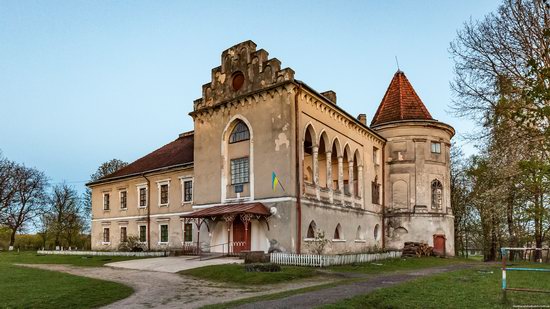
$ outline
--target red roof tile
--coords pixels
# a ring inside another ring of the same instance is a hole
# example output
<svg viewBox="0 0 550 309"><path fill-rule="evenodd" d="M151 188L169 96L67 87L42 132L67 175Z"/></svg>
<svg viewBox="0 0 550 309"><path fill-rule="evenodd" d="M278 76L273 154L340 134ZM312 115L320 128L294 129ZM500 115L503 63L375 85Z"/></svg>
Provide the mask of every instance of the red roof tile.
<svg viewBox="0 0 550 309"><path fill-rule="evenodd" d="M191 213L180 216L183 218L204 218L229 214L238 214L245 213L264 216L268 216L272 214L266 206L261 203L248 203L246 204L235 204L216 206L211 207L198 210Z"/></svg>
<svg viewBox="0 0 550 309"><path fill-rule="evenodd" d="M432 120L432 117L423 103L402 71L397 71L394 76L385 94L371 123L371 126L375 126L381 124L394 121L405 120Z"/></svg>
<svg viewBox="0 0 550 309"><path fill-rule="evenodd" d="M174 141L162 147L139 159L119 170L96 181L99 182L113 178L118 178L137 174L145 172L173 166L188 164L193 163L194 155L194 135L192 132L182 134Z"/></svg>

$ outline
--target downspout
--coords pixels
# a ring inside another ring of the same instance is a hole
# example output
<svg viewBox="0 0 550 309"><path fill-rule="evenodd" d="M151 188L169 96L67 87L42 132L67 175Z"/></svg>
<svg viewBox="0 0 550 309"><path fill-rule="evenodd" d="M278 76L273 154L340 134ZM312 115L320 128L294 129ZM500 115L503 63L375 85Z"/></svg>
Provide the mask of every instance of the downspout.
<svg viewBox="0 0 550 309"><path fill-rule="evenodd" d="M302 240L301 229L302 218L301 209L301 189L302 191L300 172L300 137L299 130L300 132L299 119L298 99L303 85L299 84L295 94L294 100L295 106L295 146L296 148L295 155L296 189L295 187L296 192L297 230L297 236L296 253L299 254L301 253L301 238Z"/></svg>
<svg viewBox="0 0 550 309"><path fill-rule="evenodd" d="M385 143L383 147L382 147L382 157L381 161L382 169L382 193L383 191L382 198L382 248L385 249L385 239L386 235L385 226L385 197L386 197L385 192L386 194L385 187Z"/></svg>
<svg viewBox="0 0 550 309"><path fill-rule="evenodd" d="M144 172L141 176L146 179L147 185L147 211L147 247L149 252L151 249L150 229L150 209L151 205L150 204L150 196L151 190L150 185L150 181L145 175L145 173Z"/></svg>

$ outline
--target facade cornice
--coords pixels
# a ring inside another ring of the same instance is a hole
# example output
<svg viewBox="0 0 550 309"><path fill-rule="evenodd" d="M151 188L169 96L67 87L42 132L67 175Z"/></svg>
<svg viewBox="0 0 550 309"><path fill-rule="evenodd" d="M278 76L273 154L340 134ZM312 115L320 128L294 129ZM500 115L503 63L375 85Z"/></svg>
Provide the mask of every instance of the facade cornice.
<svg viewBox="0 0 550 309"><path fill-rule="evenodd" d="M435 120L400 120L398 121L394 121L385 123L378 125L372 127L373 130L378 131L399 127L408 126L416 126L431 127L443 130L449 132L451 139L455 134L455 129L451 126L445 123Z"/></svg>
<svg viewBox="0 0 550 309"><path fill-rule="evenodd" d="M124 180L129 180L129 179L142 177L143 174L148 176L152 175L156 175L173 172L181 170L187 170L193 168L193 162L189 163L181 164L160 168L132 174L116 177L103 179L96 181L86 183L86 186L92 188L99 185L108 184L118 182Z"/></svg>

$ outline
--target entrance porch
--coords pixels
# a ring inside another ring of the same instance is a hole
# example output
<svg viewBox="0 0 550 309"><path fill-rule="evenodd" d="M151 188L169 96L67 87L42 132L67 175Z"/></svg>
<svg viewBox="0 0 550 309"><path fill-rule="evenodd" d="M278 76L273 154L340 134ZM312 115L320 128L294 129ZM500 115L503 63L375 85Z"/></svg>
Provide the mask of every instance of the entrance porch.
<svg viewBox="0 0 550 309"><path fill-rule="evenodd" d="M200 229L204 224L209 234L209 244L203 245L197 240L195 252L208 252L225 253L229 255L236 255L244 251L267 251L269 244L266 234L269 229L269 218L271 214L268 208L261 203L250 203L246 204L236 204L217 206L201 209L189 214L183 215L181 217L185 223L194 223L199 233L198 239L200 239Z"/></svg>

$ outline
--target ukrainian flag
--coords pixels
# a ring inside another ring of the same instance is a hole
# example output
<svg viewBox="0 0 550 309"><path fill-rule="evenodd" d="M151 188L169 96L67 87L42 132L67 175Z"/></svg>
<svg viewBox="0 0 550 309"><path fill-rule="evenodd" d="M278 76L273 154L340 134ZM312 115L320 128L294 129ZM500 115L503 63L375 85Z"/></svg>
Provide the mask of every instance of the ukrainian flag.
<svg viewBox="0 0 550 309"><path fill-rule="evenodd" d="M275 193L278 184L279 182L279 180L275 172L272 172L272 189Z"/></svg>

